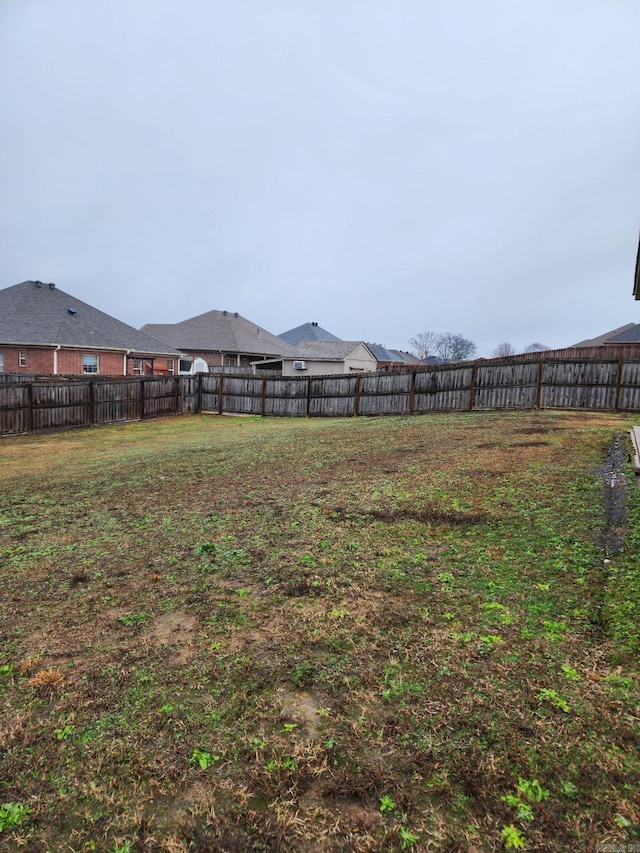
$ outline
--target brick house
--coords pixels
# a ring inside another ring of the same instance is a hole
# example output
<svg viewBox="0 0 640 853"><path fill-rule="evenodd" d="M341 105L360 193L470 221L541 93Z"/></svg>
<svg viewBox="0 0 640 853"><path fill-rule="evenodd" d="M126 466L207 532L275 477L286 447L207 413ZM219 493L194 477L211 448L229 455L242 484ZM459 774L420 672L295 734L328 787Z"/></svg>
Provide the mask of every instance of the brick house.
<svg viewBox="0 0 640 853"><path fill-rule="evenodd" d="M181 352L152 338L58 289L55 284L36 281L26 281L19 284L0 290L0 372L11 373L66 375L83 374L118 376L122 375L177 374Z"/></svg>
<svg viewBox="0 0 640 853"><path fill-rule="evenodd" d="M193 358L203 358L213 372L218 367L249 368L255 360L272 358L289 352L291 348L288 343L235 312L213 310L176 324L145 324L140 331L166 342Z"/></svg>

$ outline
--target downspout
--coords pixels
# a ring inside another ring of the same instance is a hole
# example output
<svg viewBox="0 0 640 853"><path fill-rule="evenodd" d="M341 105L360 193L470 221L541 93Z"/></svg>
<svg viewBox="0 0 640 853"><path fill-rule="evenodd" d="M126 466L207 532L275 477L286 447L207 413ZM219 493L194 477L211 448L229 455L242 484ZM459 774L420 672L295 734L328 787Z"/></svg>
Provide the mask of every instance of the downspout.
<svg viewBox="0 0 640 853"><path fill-rule="evenodd" d="M131 353L131 349L130 349L128 350L127 350L124 356L123 371L123 375L126 376L127 374L127 358L130 353Z"/></svg>
<svg viewBox="0 0 640 853"><path fill-rule="evenodd" d="M59 350L61 349L61 345L57 345L53 353L53 375L57 375L58 371L57 366L57 355Z"/></svg>

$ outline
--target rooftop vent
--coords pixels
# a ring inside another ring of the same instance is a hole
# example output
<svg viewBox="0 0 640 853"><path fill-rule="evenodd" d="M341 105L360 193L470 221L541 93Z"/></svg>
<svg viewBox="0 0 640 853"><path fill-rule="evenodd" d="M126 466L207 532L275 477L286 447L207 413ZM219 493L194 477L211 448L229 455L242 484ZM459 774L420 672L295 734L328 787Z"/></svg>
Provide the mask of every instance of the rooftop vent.
<svg viewBox="0 0 640 853"><path fill-rule="evenodd" d="M313 322L311 323L312 327L317 327L318 325L318 323L317 322Z"/></svg>
<svg viewBox="0 0 640 853"><path fill-rule="evenodd" d="M239 317L239 313L238 312L234 312L234 317L237 318Z"/></svg>
<svg viewBox="0 0 640 853"><path fill-rule="evenodd" d="M223 316L227 317L226 316L228 315L228 311L227 310L223 310Z"/></svg>
<svg viewBox="0 0 640 853"><path fill-rule="evenodd" d="M51 290L55 289L56 286L55 283L49 283L48 286Z"/></svg>
<svg viewBox="0 0 640 853"><path fill-rule="evenodd" d="M75 308L69 307L67 310L70 315L75 315L77 312Z"/></svg>
<svg viewBox="0 0 640 853"><path fill-rule="evenodd" d="M41 288L42 284L42 282L37 280L34 283L37 288Z"/></svg>

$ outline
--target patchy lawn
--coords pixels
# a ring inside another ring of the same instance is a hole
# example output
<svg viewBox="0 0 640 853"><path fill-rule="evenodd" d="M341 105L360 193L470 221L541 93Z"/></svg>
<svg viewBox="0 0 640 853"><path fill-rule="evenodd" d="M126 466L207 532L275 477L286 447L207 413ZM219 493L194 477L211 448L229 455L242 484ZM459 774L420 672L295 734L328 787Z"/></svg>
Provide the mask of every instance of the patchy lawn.
<svg viewBox="0 0 640 853"><path fill-rule="evenodd" d="M640 501L624 443L630 419L611 415L546 412L320 421L195 416L0 441L0 850L53 851L389 851L595 850L640 844L640 698L638 690Z"/></svg>

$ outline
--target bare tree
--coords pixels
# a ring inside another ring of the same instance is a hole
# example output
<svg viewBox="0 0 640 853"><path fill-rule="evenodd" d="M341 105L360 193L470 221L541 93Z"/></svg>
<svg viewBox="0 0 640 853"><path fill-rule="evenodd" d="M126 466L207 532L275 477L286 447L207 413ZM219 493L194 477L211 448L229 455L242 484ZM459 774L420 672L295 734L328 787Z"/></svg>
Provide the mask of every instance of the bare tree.
<svg viewBox="0 0 640 853"><path fill-rule="evenodd" d="M471 358L477 352L477 347L475 343L470 340L465 338L461 334L447 332L438 336L437 355L447 362L463 361Z"/></svg>
<svg viewBox="0 0 640 853"><path fill-rule="evenodd" d="M528 353L546 351L550 350L550 347L548 345L537 342L535 342L526 346L524 352Z"/></svg>
<svg viewBox="0 0 640 853"><path fill-rule="evenodd" d="M436 351L438 342L438 335L432 331L419 333L408 341L414 353L418 358L423 359L434 355Z"/></svg>
<svg viewBox="0 0 640 853"><path fill-rule="evenodd" d="M409 342L417 356L423 359L434 355L446 362L461 361L471 358L477 350L477 346L471 340L464 338L460 333L437 333L431 331L416 334Z"/></svg>
<svg viewBox="0 0 640 853"><path fill-rule="evenodd" d="M493 352L493 357L500 358L506 358L515 355L516 351L512 345L508 342L503 342L496 347Z"/></svg>

